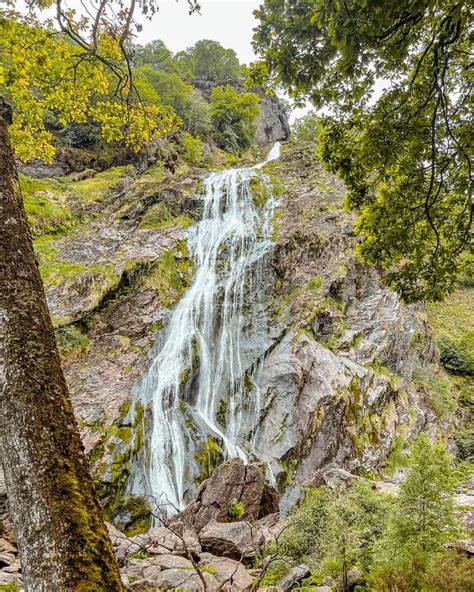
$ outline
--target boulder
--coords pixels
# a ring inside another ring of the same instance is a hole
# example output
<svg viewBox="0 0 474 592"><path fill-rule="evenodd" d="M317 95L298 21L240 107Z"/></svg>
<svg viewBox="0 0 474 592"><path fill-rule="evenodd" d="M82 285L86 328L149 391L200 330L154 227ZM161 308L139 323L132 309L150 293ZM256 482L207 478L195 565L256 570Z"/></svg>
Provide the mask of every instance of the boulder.
<svg viewBox="0 0 474 592"><path fill-rule="evenodd" d="M213 519L219 522L229 522L229 508L237 502L243 506L244 514L241 518L256 520L261 517L278 510L279 495L273 487L265 483L264 467L256 463L245 465L241 459L232 459L218 466L212 476L202 484L193 502L170 523L181 521L198 532Z"/></svg>
<svg viewBox="0 0 474 592"><path fill-rule="evenodd" d="M200 556L200 565L206 566L210 566L214 573L212 573L221 586L225 583L225 589L229 592L243 592L250 591L252 587L253 579L245 567L241 563L229 558L217 557L209 553L202 553Z"/></svg>
<svg viewBox="0 0 474 592"><path fill-rule="evenodd" d="M189 529L183 528L179 524L171 530L169 527L160 527L154 528L146 533L134 536L126 540L124 544L128 546L128 554L133 553L139 550L152 554L161 555L168 554L185 555L189 552L198 555L201 551L201 547L195 533Z"/></svg>
<svg viewBox="0 0 474 592"><path fill-rule="evenodd" d="M279 514L271 514L259 520L256 524L258 528L261 532L263 536L265 545L276 541L284 526L284 524L279 521Z"/></svg>
<svg viewBox="0 0 474 592"><path fill-rule="evenodd" d="M150 582L154 582L158 577L158 576L162 570L160 566L158 565L149 565L148 567L143 570L143 578L148 581Z"/></svg>
<svg viewBox="0 0 474 592"><path fill-rule="evenodd" d="M150 559L132 559L128 561L125 567L121 569L121 573L125 576L131 581L141 580L144 579L144 570L150 566Z"/></svg>
<svg viewBox="0 0 474 592"><path fill-rule="evenodd" d="M3 538L0 538L0 553L6 552L9 553L15 554L17 553L17 549L7 540Z"/></svg>
<svg viewBox="0 0 474 592"><path fill-rule="evenodd" d="M357 568L351 568L347 573L347 582L351 590L355 587L355 585L359 583L359 581L362 576L362 572ZM342 582L342 577L338 577L336 585L337 592L343 592L345 589Z"/></svg>
<svg viewBox="0 0 474 592"><path fill-rule="evenodd" d="M127 590L134 592L156 592L157 589L155 584L149 581L144 579L135 580L127 585Z"/></svg>
<svg viewBox="0 0 474 592"><path fill-rule="evenodd" d="M20 572L21 568L19 562L15 562L3 568L2 571L8 573L16 573Z"/></svg>
<svg viewBox="0 0 474 592"><path fill-rule="evenodd" d="M159 589L170 590L179 589L184 589L188 592L201 592L205 590L200 576L194 570L172 569L157 572L152 579L146 580L155 586ZM204 572L200 574L205 580L208 592L218 591L219 585L214 576L209 573Z"/></svg>
<svg viewBox="0 0 474 592"><path fill-rule="evenodd" d="M265 482L260 505L259 517L261 518L265 517L269 515L274 515L279 512L279 508L280 498L279 494L275 488L269 484Z"/></svg>
<svg viewBox="0 0 474 592"><path fill-rule="evenodd" d="M110 523L106 522L106 526L112 545L115 549L119 547L127 538L125 534L118 530L115 526ZM0 548L1 546L1 540L0 542Z"/></svg>
<svg viewBox="0 0 474 592"><path fill-rule="evenodd" d="M462 555L464 555L470 558L474 556L474 539L465 539L463 540L459 540L452 543L446 545L446 548L453 550Z"/></svg>
<svg viewBox="0 0 474 592"><path fill-rule="evenodd" d="M153 566L159 566L162 570L169 569L194 569L192 562L188 559L184 557L177 555L161 555L153 558ZM147 577L146 571L144 576Z"/></svg>
<svg viewBox="0 0 474 592"><path fill-rule="evenodd" d="M278 590L282 592L286 592L292 589L296 585L311 574L310 570L308 566L304 565L300 565L291 569L284 577L279 580L277 584Z"/></svg>
<svg viewBox="0 0 474 592"><path fill-rule="evenodd" d="M0 571L0 585L9 584L15 584L22 585L22 578L20 574L18 573L9 573L4 571Z"/></svg>
<svg viewBox="0 0 474 592"><path fill-rule="evenodd" d="M199 540L204 550L208 551L215 555L232 558L239 560L255 556L256 552L264 542L264 538L261 531L256 527L251 525L247 522L220 523L215 520L211 520L199 533Z"/></svg>
<svg viewBox="0 0 474 592"><path fill-rule="evenodd" d="M0 553L0 569L1 569L10 565L14 563L16 559L14 555L10 553L7 553L3 552L5 553Z"/></svg>

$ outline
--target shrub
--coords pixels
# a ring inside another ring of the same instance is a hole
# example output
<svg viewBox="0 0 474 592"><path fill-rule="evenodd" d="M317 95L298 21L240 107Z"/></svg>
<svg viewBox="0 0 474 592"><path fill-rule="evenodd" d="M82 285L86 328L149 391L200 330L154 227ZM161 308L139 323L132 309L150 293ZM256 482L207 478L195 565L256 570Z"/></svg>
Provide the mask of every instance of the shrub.
<svg viewBox="0 0 474 592"><path fill-rule="evenodd" d="M241 502L233 502L229 507L227 513L228 518L231 520L240 520L244 518L245 514L245 507L243 503Z"/></svg>
<svg viewBox="0 0 474 592"><path fill-rule="evenodd" d="M453 552L449 552L434 558L426 574L423 590L427 592L431 591L442 592L474 592L474 571L471 559Z"/></svg>
<svg viewBox="0 0 474 592"><path fill-rule="evenodd" d="M474 376L474 331L468 331L458 341L453 341L448 338L444 338L440 343L440 361L447 371L453 374Z"/></svg>
<svg viewBox="0 0 474 592"><path fill-rule="evenodd" d="M183 155L186 161L190 162L189 163L197 166L202 162L204 150L203 144L201 140L192 136L188 133L186 131L183 135L182 146L183 144Z"/></svg>

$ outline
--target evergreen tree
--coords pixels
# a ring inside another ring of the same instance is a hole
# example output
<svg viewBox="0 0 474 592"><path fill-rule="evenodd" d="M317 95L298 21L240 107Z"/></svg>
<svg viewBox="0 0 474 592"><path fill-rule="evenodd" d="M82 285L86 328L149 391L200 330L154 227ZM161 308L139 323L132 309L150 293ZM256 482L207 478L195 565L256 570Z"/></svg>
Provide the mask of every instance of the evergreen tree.
<svg viewBox="0 0 474 592"><path fill-rule="evenodd" d="M444 545L459 536L459 527L455 519L453 497L455 485L454 470L451 465L452 460L442 445L432 443L423 435L416 440L411 449L407 475L396 500L388 522L387 528L377 547L375 554L376 559L372 579L376 590L387 591L402 589L413 590L423 589L425 572L436 556L444 551Z"/></svg>

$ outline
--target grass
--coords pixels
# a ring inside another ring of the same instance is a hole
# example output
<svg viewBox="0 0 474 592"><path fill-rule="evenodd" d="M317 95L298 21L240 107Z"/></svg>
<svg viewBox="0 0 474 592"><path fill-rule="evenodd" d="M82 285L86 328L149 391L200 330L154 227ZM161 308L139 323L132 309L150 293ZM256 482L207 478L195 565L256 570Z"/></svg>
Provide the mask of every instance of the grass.
<svg viewBox="0 0 474 592"><path fill-rule="evenodd" d="M132 193L146 193L151 189L155 189L155 186L160 183L164 180L165 174L164 168L162 163L159 163L149 168L143 175L134 181L132 188Z"/></svg>
<svg viewBox="0 0 474 592"><path fill-rule="evenodd" d="M56 339L59 351L63 359L66 359L79 354L86 352L90 344L90 339L77 327L73 325L69 325L56 330Z"/></svg>
<svg viewBox="0 0 474 592"><path fill-rule="evenodd" d="M71 228L77 220L77 217L67 208L63 204L58 203L61 195L61 185L54 179L47 179L43 180L31 178L21 174L19 176L20 186L29 223L35 236L45 233L57 233L64 232Z"/></svg>
<svg viewBox="0 0 474 592"><path fill-rule="evenodd" d="M428 315L435 334L436 341L439 347L441 356L441 362L450 373L454 374L474 376L474 288L465 288L457 291L444 302L429 304L428 309Z"/></svg>
<svg viewBox="0 0 474 592"><path fill-rule="evenodd" d="M467 332L474 331L474 288L466 288L457 291L446 299L444 302L432 303L428 305L428 318L437 338L446 337L452 340L460 339Z"/></svg>
<svg viewBox="0 0 474 592"><path fill-rule="evenodd" d="M112 192L117 186L121 178L133 169L131 166L119 166L110 168L104 171L97 173L89 178L78 181L74 181L74 177L66 177L64 180L65 187L70 194L70 199L77 199L82 203L89 203L100 202Z"/></svg>
<svg viewBox="0 0 474 592"><path fill-rule="evenodd" d="M139 228L143 230L153 229L157 229L180 225L186 228L190 226L194 221L188 215L182 215L175 217L172 215L165 203L157 203L150 208L143 217L141 222Z"/></svg>
<svg viewBox="0 0 474 592"><path fill-rule="evenodd" d="M57 285L64 282L65 278L75 276L76 274L90 270L84 265L60 261L57 257L58 251L54 246L55 236L48 234L44 234L33 241L34 250L38 260L40 273L44 283L50 286Z"/></svg>
<svg viewBox="0 0 474 592"><path fill-rule="evenodd" d="M79 222L79 216L72 211L74 206L100 202L116 188L120 180L133 167L120 165L95 174L89 178L76 181L74 175L58 178L37 179L20 174L19 181L25 208L34 237L46 234L64 234Z"/></svg>

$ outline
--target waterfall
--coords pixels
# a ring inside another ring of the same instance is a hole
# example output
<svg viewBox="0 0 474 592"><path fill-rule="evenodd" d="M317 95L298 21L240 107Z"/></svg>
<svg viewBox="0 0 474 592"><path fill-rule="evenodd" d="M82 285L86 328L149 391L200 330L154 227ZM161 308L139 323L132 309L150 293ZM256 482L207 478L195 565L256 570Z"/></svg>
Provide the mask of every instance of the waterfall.
<svg viewBox="0 0 474 592"><path fill-rule="evenodd" d="M130 493L148 496L160 509L160 514L168 515L182 508L187 489L192 488L197 469L195 455L210 436L218 443L226 457L241 457L245 462L252 451L252 442L260 411L260 394L252 390L251 368L268 344L265 310L265 281L264 274L266 257L272 248L272 223L275 206L268 177L261 172L263 164L212 173L205 181L204 207L201 221L189 229L187 243L189 251L195 262L196 273L192 284L171 313L165 336L159 344L157 355L136 389L133 408L144 409L146 438L141 453L133 459ZM279 157L279 145L275 144L265 162Z"/></svg>

